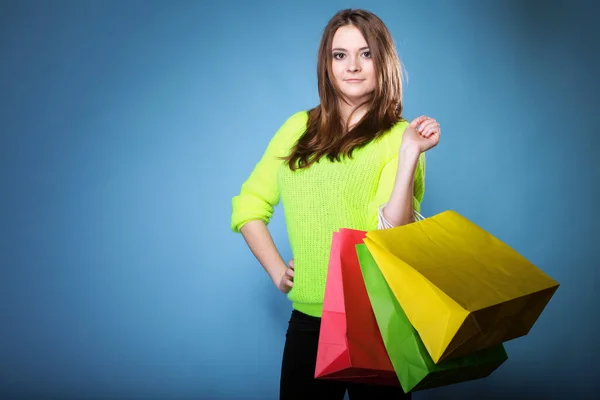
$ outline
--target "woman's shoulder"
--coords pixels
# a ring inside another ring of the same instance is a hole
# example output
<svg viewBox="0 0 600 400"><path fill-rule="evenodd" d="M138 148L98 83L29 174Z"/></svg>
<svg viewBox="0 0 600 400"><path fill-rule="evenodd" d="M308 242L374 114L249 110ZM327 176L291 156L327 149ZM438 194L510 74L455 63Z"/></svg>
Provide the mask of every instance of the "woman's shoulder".
<svg viewBox="0 0 600 400"><path fill-rule="evenodd" d="M400 147L402 141L402 137L404 133L409 126L409 122L404 119L400 119L384 134L383 139L385 143L385 149L390 155L397 154L397 152Z"/></svg>
<svg viewBox="0 0 600 400"><path fill-rule="evenodd" d="M290 116L288 117L287 121L289 121L292 123L301 124L305 124L308 120L309 110L301 110L294 113Z"/></svg>
<svg viewBox="0 0 600 400"><path fill-rule="evenodd" d="M394 124L389 130L388 137L389 135L389 139L400 144L402 136L409 125L408 121L402 118Z"/></svg>
<svg viewBox="0 0 600 400"><path fill-rule="evenodd" d="M289 115L281 124L272 137L270 143L270 147L275 149L279 152L282 151L286 154L298 139L306 130L308 119L308 110L302 110Z"/></svg>
<svg viewBox="0 0 600 400"><path fill-rule="evenodd" d="M300 127L306 126L308 120L308 116L309 110L300 110L288 116L283 123L282 128L292 128L292 129Z"/></svg>
<svg viewBox="0 0 600 400"><path fill-rule="evenodd" d="M308 110L301 110L290 115L283 123L280 127L277 132L277 136L290 137L294 137L301 134L306 130L308 119Z"/></svg>

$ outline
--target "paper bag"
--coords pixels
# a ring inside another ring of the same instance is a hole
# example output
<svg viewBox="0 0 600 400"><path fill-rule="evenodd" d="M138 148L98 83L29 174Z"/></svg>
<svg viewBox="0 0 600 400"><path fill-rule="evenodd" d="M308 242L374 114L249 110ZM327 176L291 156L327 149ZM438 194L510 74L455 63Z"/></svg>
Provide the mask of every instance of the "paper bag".
<svg viewBox="0 0 600 400"><path fill-rule="evenodd" d="M347 229L343 229L333 234L322 315L315 373L315 378L330 379L372 384L399 386L399 382L387 353L373 313L362 277L355 248L356 244L361 243L366 232Z"/></svg>
<svg viewBox="0 0 600 400"><path fill-rule="evenodd" d="M390 289L365 244L360 244L356 247L362 273L373 310L387 351L405 393L453 384L486 377L495 370L507 360L507 355L503 345L501 344L452 360L444 361L436 365L431 358L417 332L412 326Z"/></svg>
<svg viewBox="0 0 600 400"><path fill-rule="evenodd" d="M557 289L559 284L506 244L454 211L446 211L432 217L413 223L389 229L368 232L364 241L399 303L413 326L418 332L434 362L452 359L490 347L527 334Z"/></svg>

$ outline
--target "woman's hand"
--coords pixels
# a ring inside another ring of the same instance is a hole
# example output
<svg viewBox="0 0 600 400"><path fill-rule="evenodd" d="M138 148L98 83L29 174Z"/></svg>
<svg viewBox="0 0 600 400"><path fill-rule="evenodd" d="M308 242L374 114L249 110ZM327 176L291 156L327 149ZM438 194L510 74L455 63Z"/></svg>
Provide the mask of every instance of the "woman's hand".
<svg viewBox="0 0 600 400"><path fill-rule="evenodd" d="M411 129L407 128L403 135L401 148L404 150L408 149L418 151L419 154L428 150L434 147L439 143L441 131L439 123L435 119L425 116L420 116L412 121L410 124Z"/></svg>
<svg viewBox="0 0 600 400"><path fill-rule="evenodd" d="M285 270L281 277L278 285L278 289L283 293L287 295L293 286L294 268L294 259L288 262L288 266Z"/></svg>

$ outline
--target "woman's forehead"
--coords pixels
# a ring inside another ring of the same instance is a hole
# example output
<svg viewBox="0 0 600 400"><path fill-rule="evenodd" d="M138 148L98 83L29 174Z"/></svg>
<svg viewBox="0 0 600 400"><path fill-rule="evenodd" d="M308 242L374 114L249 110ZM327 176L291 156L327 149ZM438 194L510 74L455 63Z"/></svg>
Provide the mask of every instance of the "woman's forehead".
<svg viewBox="0 0 600 400"><path fill-rule="evenodd" d="M355 50L364 48L368 46L366 41L359 29L352 25L348 25L339 28L335 33L333 37L332 44L332 48L336 48L348 50Z"/></svg>

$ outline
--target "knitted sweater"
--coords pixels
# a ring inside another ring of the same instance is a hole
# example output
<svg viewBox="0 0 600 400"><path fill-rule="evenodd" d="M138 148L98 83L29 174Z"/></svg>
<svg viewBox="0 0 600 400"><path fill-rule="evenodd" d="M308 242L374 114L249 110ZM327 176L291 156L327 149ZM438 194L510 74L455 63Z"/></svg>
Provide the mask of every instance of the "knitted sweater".
<svg viewBox="0 0 600 400"><path fill-rule="evenodd" d="M265 152L241 187L240 193L232 198L231 229L236 233L246 223L252 220L261 220L268 224L275 207L281 200L295 266L294 285L288 296L293 308L309 315L320 317L324 298L330 247L333 232L341 228L347 228L367 231L377 229L379 207L389 200L395 181L401 137L408 123L404 121L398 123L380 138L359 149L354 150L352 158L345 158L338 162L330 162L326 157L308 168L291 171L279 157L288 155L298 139L305 132L308 114L305 110L293 115L283 124L270 141ZM424 195L425 171L425 155L421 154L415 173L413 207L418 212Z"/></svg>

